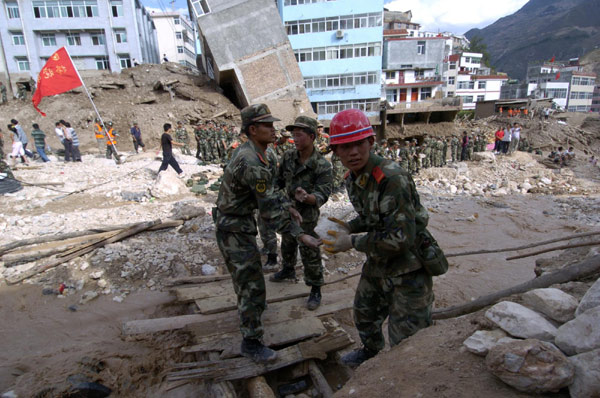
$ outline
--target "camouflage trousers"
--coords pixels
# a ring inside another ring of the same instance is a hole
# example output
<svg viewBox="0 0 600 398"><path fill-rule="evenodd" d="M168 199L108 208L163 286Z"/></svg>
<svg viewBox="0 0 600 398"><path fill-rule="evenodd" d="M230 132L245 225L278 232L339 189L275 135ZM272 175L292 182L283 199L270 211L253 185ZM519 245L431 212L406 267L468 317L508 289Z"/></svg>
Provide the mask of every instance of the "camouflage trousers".
<svg viewBox="0 0 600 398"><path fill-rule="evenodd" d="M288 234L282 234L281 252L283 268L289 268L294 269L296 265L298 247L304 269L304 281L309 286L322 286L324 283L321 254L319 249L312 249L303 244L298 242L295 238ZM301 227L304 232L316 238L320 237L314 232L317 222L312 223L302 223Z"/></svg>
<svg viewBox="0 0 600 398"><path fill-rule="evenodd" d="M378 352L384 348L385 344L382 326L385 319L389 316L388 327L390 346L396 345L419 330L432 325L431 314L432 304L434 299L432 278L423 268L419 270L395 277L389 278L373 277L362 275L356 290L354 302L354 321L363 345L374 352Z"/></svg>
<svg viewBox="0 0 600 398"><path fill-rule="evenodd" d="M265 283L262 271L261 259L256 240L256 235L245 233L224 231L217 229L216 234L217 243L225 261L226 266L232 277L233 286L237 297L237 304L240 321L240 331L244 338L260 339L263 334L263 328L261 320L261 316L266 307L266 296Z"/></svg>
<svg viewBox="0 0 600 398"><path fill-rule="evenodd" d="M181 150L182 154L186 155L190 155L191 156L192 154L189 148L189 142L183 142L184 146L181 147Z"/></svg>
<svg viewBox="0 0 600 398"><path fill-rule="evenodd" d="M268 255L273 254L277 254L277 238L275 230L268 228L260 216L258 210L256 210L255 214L257 218L257 223L260 236L262 242L264 247L265 252L264 254Z"/></svg>

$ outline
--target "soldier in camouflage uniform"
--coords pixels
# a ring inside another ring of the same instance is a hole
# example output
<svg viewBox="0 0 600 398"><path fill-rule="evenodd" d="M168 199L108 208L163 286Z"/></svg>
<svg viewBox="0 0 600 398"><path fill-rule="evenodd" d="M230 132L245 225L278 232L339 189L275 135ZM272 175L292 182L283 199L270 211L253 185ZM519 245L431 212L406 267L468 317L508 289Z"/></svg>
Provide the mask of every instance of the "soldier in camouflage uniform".
<svg viewBox="0 0 600 398"><path fill-rule="evenodd" d="M446 137L443 139L442 146L442 166L446 166L447 164L447 157L448 147L450 143L450 141L448 137Z"/></svg>
<svg viewBox="0 0 600 398"><path fill-rule="evenodd" d="M423 142L422 147L422 154L426 156L422 157L421 163L421 167L424 169L431 167L430 163L431 153L431 147L425 142Z"/></svg>
<svg viewBox="0 0 600 398"><path fill-rule="evenodd" d="M345 230L341 232L328 231L334 239L324 241L326 251L336 253L353 249L366 253L367 258L356 291L354 302L354 321L364 347L344 355L341 360L344 365L357 366L384 348L383 323L388 316L388 326L390 346L396 345L422 328L431 325L431 308L434 300L432 278L425 270L416 255L415 239L418 233L425 230L428 222L428 211L422 206L413 180L407 172L394 163L368 152L374 141L374 131L366 129L370 124L365 114L357 110L351 109L336 114L331 122L331 140L332 150L337 153L351 172L346 180L349 198L359 216L347 223L335 219Z"/></svg>
<svg viewBox="0 0 600 398"><path fill-rule="evenodd" d="M286 126L286 130L292 132L296 149L285 152L281 161L279 172L278 186L286 193L294 208L298 210L302 217L301 229L306 233L318 239L315 231L320 213L319 208L326 203L332 191L332 166L323 156L315 145L317 133L317 120L306 116L298 116L293 124ZM278 282L295 278L295 269L298 247L304 269L304 281L311 289L306 308L313 310L319 306L321 301L321 292L320 288L324 283L322 262L320 251L298 244L296 239L292 235L284 233L282 237L281 249L282 259L282 270L271 276L271 281Z"/></svg>
<svg viewBox="0 0 600 398"><path fill-rule="evenodd" d="M185 146L181 147L182 154L187 155L191 155L191 152L189 148L189 138L188 133L184 126L182 121L178 121L177 123L177 127L175 131L176 140L179 142L185 144L183 145Z"/></svg>
<svg viewBox="0 0 600 398"><path fill-rule="evenodd" d="M235 151L231 160L225 168L215 208L213 208L213 219L215 223L217 242L231 276L237 300L242 338L241 354L261 363L271 362L276 359L278 353L263 345L260 340L263 334L261 316L266 306L266 295L260 255L256 240L257 229L253 211L257 208L267 228L291 235L302 243L314 249L318 248L320 241L304 232L292 219L299 220L300 216L288 200L274 190L272 177L265 151L269 143L275 142L276 133L272 123L279 120L272 116L268 107L262 103L246 107L241 111L242 123L242 132L248 136L249 140Z"/></svg>
<svg viewBox="0 0 600 398"><path fill-rule="evenodd" d="M399 163L402 168L407 171L410 171L410 142L405 140L404 145L404 146L399 149Z"/></svg>
<svg viewBox="0 0 600 398"><path fill-rule="evenodd" d="M291 136L290 132L284 130L281 132L281 136L274 145L275 150L279 160L281 161L283 154L287 151L295 148L294 145L288 140L292 137Z"/></svg>
<svg viewBox="0 0 600 398"><path fill-rule="evenodd" d="M472 134L469 138L467 146L467 160L471 161L473 157L472 158L473 153L474 143L474 137Z"/></svg>
<svg viewBox="0 0 600 398"><path fill-rule="evenodd" d="M451 154L451 158L453 163L457 161L460 157L459 141L457 137L453 133L450 143Z"/></svg>
<svg viewBox="0 0 600 398"><path fill-rule="evenodd" d="M267 260L263 266L267 271L277 267L277 238L275 230L268 228L266 224L260 216L258 210L255 212L257 216L258 231L263 245L263 249L260 253L267 256ZM265 153L274 184L278 181L279 165L278 158L271 143L267 148Z"/></svg>
<svg viewBox="0 0 600 398"><path fill-rule="evenodd" d="M7 89L3 82L0 82L0 105L6 104L7 102Z"/></svg>

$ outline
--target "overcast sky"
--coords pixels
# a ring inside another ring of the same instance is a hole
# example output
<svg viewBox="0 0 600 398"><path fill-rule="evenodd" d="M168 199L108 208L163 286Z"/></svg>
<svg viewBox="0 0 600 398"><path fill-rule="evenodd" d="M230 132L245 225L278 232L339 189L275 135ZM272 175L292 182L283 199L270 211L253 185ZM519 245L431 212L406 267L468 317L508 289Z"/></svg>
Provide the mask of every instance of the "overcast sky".
<svg viewBox="0 0 600 398"><path fill-rule="evenodd" d="M528 0L384 0L386 8L396 11L406 11L411 10L413 15L413 22L420 23L425 31L447 31L457 34L462 34L474 27L482 28L494 22L501 17L509 15L515 12L528 2ZM187 0L175 0L174 5L167 0L142 0L143 4L148 8L159 10L169 10L174 7L187 15Z"/></svg>

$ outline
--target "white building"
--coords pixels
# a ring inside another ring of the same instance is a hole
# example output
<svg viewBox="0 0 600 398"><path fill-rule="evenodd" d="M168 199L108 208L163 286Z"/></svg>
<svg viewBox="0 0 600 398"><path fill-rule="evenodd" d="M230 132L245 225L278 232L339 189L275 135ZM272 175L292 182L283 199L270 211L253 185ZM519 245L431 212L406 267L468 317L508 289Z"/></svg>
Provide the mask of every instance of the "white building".
<svg viewBox="0 0 600 398"><path fill-rule="evenodd" d="M195 41L196 35L194 25L183 15L177 12L167 12L159 13L153 12L151 16L157 31L158 39L158 44L161 60L166 57L170 62L176 62L196 70L196 50Z"/></svg>
<svg viewBox="0 0 600 398"><path fill-rule="evenodd" d="M472 75L465 72L459 72L457 79L457 86L455 96L463 98L463 109L468 110L473 110L476 106L476 102L500 99L501 89L502 85L508 80L508 76L504 75Z"/></svg>

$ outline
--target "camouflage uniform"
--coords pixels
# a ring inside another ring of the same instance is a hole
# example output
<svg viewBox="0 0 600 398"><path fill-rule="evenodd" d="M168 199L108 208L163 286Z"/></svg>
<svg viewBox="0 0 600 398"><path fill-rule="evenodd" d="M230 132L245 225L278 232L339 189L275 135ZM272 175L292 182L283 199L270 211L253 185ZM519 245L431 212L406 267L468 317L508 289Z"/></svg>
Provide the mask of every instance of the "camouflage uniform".
<svg viewBox="0 0 600 398"><path fill-rule="evenodd" d="M459 142L458 138L455 136L453 136L450 143L451 155L452 162L456 162L459 157L460 157Z"/></svg>
<svg viewBox="0 0 600 398"><path fill-rule="evenodd" d="M1 96L0 100L0 104L6 104L7 102L7 89L5 85L3 84L1 85L0 86L0 96Z"/></svg>
<svg viewBox="0 0 600 398"><path fill-rule="evenodd" d="M446 166L447 162L447 158L448 146L449 142L447 138L445 138L442 142L442 166Z"/></svg>
<svg viewBox="0 0 600 398"><path fill-rule="evenodd" d="M474 145L474 140L473 136L470 136L467 145L467 160L472 160L473 151Z"/></svg>
<svg viewBox="0 0 600 398"><path fill-rule="evenodd" d="M328 199L331 194L333 181L331 165L315 147L311 155L303 165L300 161L298 150L289 151L284 154L279 170L278 186L284 190L294 207L302 216L301 228L305 233L318 238L314 230L316 228L320 213L319 209ZM315 250L297 242L291 234L283 234L281 243L282 265L284 269L293 270L296 264L298 247L300 251L301 258L304 268L304 281L309 286L322 286L324 282L321 255L319 250ZM295 190L299 187L303 188L306 192L315 196L317 204L311 205L295 201Z"/></svg>
<svg viewBox="0 0 600 398"><path fill-rule="evenodd" d="M182 126L178 124L178 126L176 130L175 131L176 140L179 142L185 144L183 145L185 146L181 147L182 154L189 155L191 155L191 152L189 148L189 138L187 130Z"/></svg>
<svg viewBox="0 0 600 398"><path fill-rule="evenodd" d="M391 347L421 329L431 325L431 309L434 298L432 282L432 277L425 271L420 262L413 253L416 233L426 228L428 221L427 211L421 204L414 182L408 173L392 162L372 154L362 173L357 176L349 175L346 182L350 200L358 214L357 218L349 222L350 232L354 234L367 232L366 235L352 235L352 245L356 250L366 253L367 257L356 292L354 303L354 321L363 345L373 352L379 352L384 346L384 337L381 330L384 320L389 316L388 328Z"/></svg>
<svg viewBox="0 0 600 398"><path fill-rule="evenodd" d="M341 192L344 188L344 177L347 170L343 165L340 159L336 154L332 154L331 159L332 170L333 176L333 193Z"/></svg>
<svg viewBox="0 0 600 398"><path fill-rule="evenodd" d="M404 147L399 148L399 155L400 159L399 161L400 165L404 170L409 171L410 171L409 160L410 154L409 149L408 142L406 142Z"/></svg>
<svg viewBox="0 0 600 398"><path fill-rule="evenodd" d="M277 238L275 230L268 228L266 224L260 216L258 210L256 211L257 217L258 230L264 249L264 254L268 255L277 253ZM269 164L269 168L273 182L277 181L278 173L278 165L277 156L272 146L268 146L265 152L266 157Z"/></svg>
<svg viewBox="0 0 600 398"><path fill-rule="evenodd" d="M284 142L285 143L280 143L278 142L275 146L275 151L277 155L279 160L281 161L283 157L283 154L288 151L295 148L294 144L290 143L289 139ZM284 136L288 138L290 138L288 136Z"/></svg>
<svg viewBox="0 0 600 398"><path fill-rule="evenodd" d="M287 200L274 191L272 177L266 155L251 140L240 146L225 169L216 205L213 209L213 220L215 221L217 242L231 276L234 288L238 298L237 302L240 319L240 328L242 336L249 339L260 339L263 334L261 316L266 306L266 294L261 259L256 240L257 231L254 210L258 209L261 217L267 228L298 237L303 234L302 229L291 221L290 215L283 207L289 207Z"/></svg>

